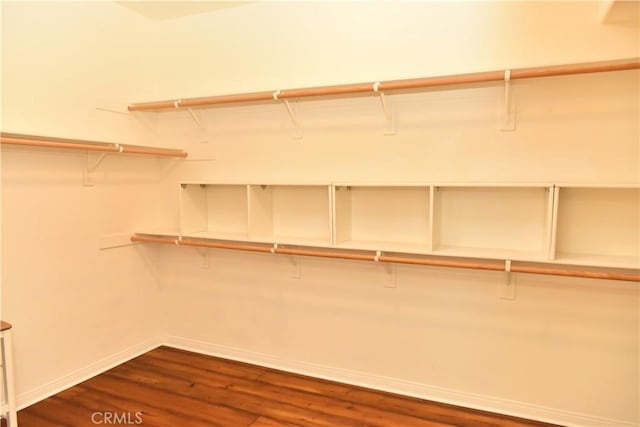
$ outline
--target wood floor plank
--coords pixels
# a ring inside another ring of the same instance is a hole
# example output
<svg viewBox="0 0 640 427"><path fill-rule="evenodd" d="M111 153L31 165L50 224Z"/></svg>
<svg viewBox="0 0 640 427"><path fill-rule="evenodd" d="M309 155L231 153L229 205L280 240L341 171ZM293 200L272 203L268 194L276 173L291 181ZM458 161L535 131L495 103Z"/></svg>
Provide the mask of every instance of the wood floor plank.
<svg viewBox="0 0 640 427"><path fill-rule="evenodd" d="M298 408L298 412L304 412L315 411L338 417L334 420L330 420L331 423L338 422L342 425L359 425L364 424L374 426L393 426L402 425L407 427L428 425L439 426L448 425L431 419L418 419L406 414L392 413L370 406L363 405L339 398L335 398L322 393L310 393L284 387L279 387L257 380L250 381L240 378L215 374L207 375L207 380L215 378L216 382L206 382L201 384L208 389L224 387L227 392L252 395L269 402L269 407L273 408L278 405L294 406ZM143 362L137 361L117 370L130 369L125 375L143 375L155 369L162 369L154 372L160 374L164 371L180 372L184 377L174 377L174 380L190 381L189 378L203 378L200 368L183 365L174 366L169 362L162 362L156 361L153 366L145 366Z"/></svg>
<svg viewBox="0 0 640 427"><path fill-rule="evenodd" d="M250 425L249 427L295 427L295 425L293 424L284 424L281 422L265 417L261 416Z"/></svg>
<svg viewBox="0 0 640 427"><path fill-rule="evenodd" d="M94 412L111 412L135 422L138 415L142 418L142 426L159 427L208 427L212 426L235 427L273 427L277 426L326 427L370 426L375 427L540 427L548 424L474 410L327 381L167 347L159 347L78 385L20 411L19 420L21 427L75 427L94 426L91 417Z"/></svg>
<svg viewBox="0 0 640 427"><path fill-rule="evenodd" d="M173 348L162 346L145 354L145 360L152 359L160 359L198 367L211 371L249 379L255 379L264 373L264 368L244 363L217 358Z"/></svg>
<svg viewBox="0 0 640 427"><path fill-rule="evenodd" d="M68 405L76 407L76 411L88 414L98 411L112 411L121 414L132 414L130 418L136 420L135 415L139 413L144 426L161 427L173 427L179 425L183 425L188 418L188 426L199 427L207 427L212 425L208 420L201 418L199 414L193 414L189 413L188 417L183 414L175 413L171 408L159 407L152 402L141 402L129 399L128 397L119 396L118 391L114 393L105 393L97 389L91 387L91 382L87 385L78 385L86 392L71 399L62 398Z"/></svg>
<svg viewBox="0 0 640 427"><path fill-rule="evenodd" d="M246 393L241 390L237 390L235 383L224 383L217 378L212 382L202 380L195 383L190 387L184 387L184 383L189 382L188 377L163 375L158 372L158 383L151 387L172 388L174 392L193 399L208 401L223 401L228 407L238 410L264 415L284 423L291 423L302 426L334 426L339 425L343 426L360 425L352 419L341 417L325 411L320 412L292 404L278 399L277 395L261 392L257 389L252 393ZM127 371L119 370L108 374L123 378L132 375L143 375L143 373L129 367Z"/></svg>
<svg viewBox="0 0 640 427"><path fill-rule="evenodd" d="M50 399L46 399L35 411L35 414L56 423L59 425L73 426L80 425L88 425L92 424L91 419L91 412L84 413L81 411L67 411L67 404L56 397ZM55 413L55 417L51 416Z"/></svg>
<svg viewBox="0 0 640 427"><path fill-rule="evenodd" d="M302 376L293 376L284 372L273 370L264 373L258 380L275 386L290 388L307 392L341 396L345 399L361 402L374 407L384 407L386 411L408 414L420 418L424 418L445 423L453 423L457 426L467 427L495 426L497 422L504 427L544 426L548 424L526 420L523 424L522 420L501 415L497 416L480 411L470 409L466 409L466 419L460 420L460 407L404 396L400 396L389 393L378 391Z"/></svg>
<svg viewBox="0 0 640 427"><path fill-rule="evenodd" d="M18 412L17 416L19 426L23 427L27 427L31 426L36 427L73 427L71 426L67 426L55 420L55 414L53 414L51 419L43 417L35 411L27 411L23 410Z"/></svg>
<svg viewBox="0 0 640 427"><path fill-rule="evenodd" d="M115 390L126 391L127 398L139 404L152 401L155 408L165 408L169 411L186 419L191 415L197 415L206 420L212 426L219 426L224 427L237 425L242 426L250 425L258 416L236 408L230 408L226 406L223 400L209 402L199 399L189 398L178 390L162 389L155 387L151 388L147 385L137 383L131 380L118 377L109 372L104 374L94 378L86 384L87 387L110 395ZM149 400L151 390L153 399Z"/></svg>

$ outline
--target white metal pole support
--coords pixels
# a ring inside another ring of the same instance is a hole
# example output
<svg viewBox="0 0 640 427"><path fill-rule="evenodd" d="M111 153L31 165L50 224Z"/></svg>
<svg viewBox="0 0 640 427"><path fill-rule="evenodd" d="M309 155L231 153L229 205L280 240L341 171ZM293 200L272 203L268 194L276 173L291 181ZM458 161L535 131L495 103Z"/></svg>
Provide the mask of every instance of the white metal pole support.
<svg viewBox="0 0 640 427"><path fill-rule="evenodd" d="M511 90L511 70L505 70L504 75L504 98L501 104L499 121L500 120L499 127L501 131L515 131L515 106L514 97Z"/></svg>
<svg viewBox="0 0 640 427"><path fill-rule="evenodd" d="M293 255L291 258L292 265L291 270L290 277L294 279L300 279L301 277L301 269L300 260L298 256Z"/></svg>
<svg viewBox="0 0 640 427"><path fill-rule="evenodd" d="M379 88L380 82L375 82L373 85L373 89L374 93L378 94L381 105L385 119L385 126L384 135L391 136L396 134L395 106L386 98L384 92L380 91Z"/></svg>
<svg viewBox="0 0 640 427"><path fill-rule="evenodd" d="M515 280L516 274L511 272L511 260L505 260L505 272L506 276L500 289L500 298L507 300L515 300L515 292L516 284Z"/></svg>
<svg viewBox="0 0 640 427"><path fill-rule="evenodd" d="M385 288L397 288L397 264L389 263L382 263L382 267L386 269L386 277Z"/></svg>
<svg viewBox="0 0 640 427"><path fill-rule="evenodd" d="M203 269L208 269L210 265L209 260L209 252L208 248L200 248L196 247L197 252L201 255L201 263L200 268Z"/></svg>
<svg viewBox="0 0 640 427"><path fill-rule="evenodd" d="M285 99L284 104L291 119L294 126L295 132L293 138L296 139L302 139L302 122L297 113L293 108L289 102L289 101ZM296 111L297 109L297 102L296 105Z"/></svg>
<svg viewBox="0 0 640 427"><path fill-rule="evenodd" d="M94 180L97 175L95 171L102 162L108 153L97 153L87 152L86 165L83 171L83 186L94 186ZM116 146L121 153L123 147L116 143Z"/></svg>
<svg viewBox="0 0 640 427"><path fill-rule="evenodd" d="M192 109L193 108L188 108L188 111L199 129L203 130L204 128L201 122L197 116Z"/></svg>

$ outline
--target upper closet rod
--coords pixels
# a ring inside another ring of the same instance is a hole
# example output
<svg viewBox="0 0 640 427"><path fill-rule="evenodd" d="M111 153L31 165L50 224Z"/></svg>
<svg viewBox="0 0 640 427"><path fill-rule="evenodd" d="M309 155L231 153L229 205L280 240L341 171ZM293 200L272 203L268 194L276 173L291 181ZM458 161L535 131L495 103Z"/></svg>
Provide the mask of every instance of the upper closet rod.
<svg viewBox="0 0 640 427"><path fill-rule="evenodd" d="M276 245L270 246L265 245L261 246L235 243L224 243L185 239L152 237L148 236L135 235L131 237L131 242L171 244L182 246L189 246L211 248L217 248L294 255L344 259L433 266L498 271L506 271L505 264L450 260L430 258L424 258L396 257L376 254L337 252L318 250L280 248ZM612 272L576 270L564 268L550 267L510 265L508 271L515 273L524 273L598 279L640 282L640 274L631 274Z"/></svg>
<svg viewBox="0 0 640 427"><path fill-rule="evenodd" d="M181 150L152 147L125 145L113 143L103 143L90 141L32 136L2 133L0 136L0 143L4 144L28 146L48 148L71 149L86 151L92 151L110 153L118 153L137 154L172 157L187 157L187 153Z"/></svg>
<svg viewBox="0 0 640 427"><path fill-rule="evenodd" d="M224 104L255 102L264 102L306 97L347 95L373 93L397 90L419 89L440 86L502 81L507 77L511 80L541 77L559 76L592 73L640 69L640 57L621 60L563 65L476 73L470 74L375 82L344 85L296 89L288 89L262 92L216 96L138 103L128 105L128 111L145 111L210 106Z"/></svg>

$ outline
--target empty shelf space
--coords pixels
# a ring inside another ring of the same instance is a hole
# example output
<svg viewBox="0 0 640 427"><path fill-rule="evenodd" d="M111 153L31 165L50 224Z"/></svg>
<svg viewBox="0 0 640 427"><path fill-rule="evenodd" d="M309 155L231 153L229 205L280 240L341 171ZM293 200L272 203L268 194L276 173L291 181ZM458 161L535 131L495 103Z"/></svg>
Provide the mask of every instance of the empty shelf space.
<svg viewBox="0 0 640 427"><path fill-rule="evenodd" d="M331 245L331 208L330 185L250 185L249 190L249 213L250 235L251 240L296 244L316 244L320 242L324 246Z"/></svg>
<svg viewBox="0 0 640 427"><path fill-rule="evenodd" d="M625 266L637 268L640 257L640 188L564 188L560 187L558 193L557 220L557 230L555 250L555 261L584 265Z"/></svg>
<svg viewBox="0 0 640 427"><path fill-rule="evenodd" d="M434 193L434 254L532 260L547 260L552 227L553 199L553 190L549 187L436 187Z"/></svg>
<svg viewBox="0 0 640 427"><path fill-rule="evenodd" d="M412 252L427 253L430 248L430 186L364 186L340 185L334 187L335 219L335 242L337 247L349 247L380 250L392 248L410 248Z"/></svg>
<svg viewBox="0 0 640 427"><path fill-rule="evenodd" d="M247 185L228 185L189 183L182 183L180 196L181 214L181 230L184 235L191 235L195 233L210 233L213 239L225 235L242 236L245 240L248 236L248 216Z"/></svg>

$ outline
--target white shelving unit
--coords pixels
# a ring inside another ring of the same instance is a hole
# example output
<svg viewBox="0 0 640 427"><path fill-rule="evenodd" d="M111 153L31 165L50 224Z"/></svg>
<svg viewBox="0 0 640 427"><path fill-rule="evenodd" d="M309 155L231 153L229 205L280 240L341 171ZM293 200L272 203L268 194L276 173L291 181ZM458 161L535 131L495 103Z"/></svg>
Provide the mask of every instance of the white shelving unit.
<svg viewBox="0 0 640 427"><path fill-rule="evenodd" d="M555 237L555 259L558 263L629 268L640 268L640 189L636 187L594 187L561 186L557 187L557 231Z"/></svg>
<svg viewBox="0 0 640 427"><path fill-rule="evenodd" d="M284 185L228 184L195 182L181 184L181 235L189 237L361 250L458 257L557 263L601 267L640 268L640 186L625 186L593 187L545 184L533 185L469 184L383 184L353 183Z"/></svg>

